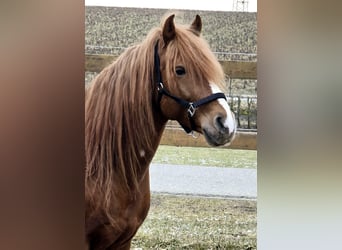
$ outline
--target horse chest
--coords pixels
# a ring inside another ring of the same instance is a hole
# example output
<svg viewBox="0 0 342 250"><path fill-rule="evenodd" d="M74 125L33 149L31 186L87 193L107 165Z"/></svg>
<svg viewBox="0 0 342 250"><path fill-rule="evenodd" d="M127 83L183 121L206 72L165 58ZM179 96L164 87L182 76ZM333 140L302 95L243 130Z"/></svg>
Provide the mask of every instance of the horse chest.
<svg viewBox="0 0 342 250"><path fill-rule="evenodd" d="M121 211L122 211L118 217L118 224L121 232L117 234L116 244L122 244L119 242L125 242L133 237L143 222L147 215L149 208L149 196L147 200L145 196L140 196L135 199L131 200L122 207L121 206Z"/></svg>
<svg viewBox="0 0 342 250"><path fill-rule="evenodd" d="M140 194L134 199L128 201L127 205L125 209L123 209L122 217L121 217L126 224L128 228L136 228L140 226L146 217L150 206L150 196L149 191L148 193Z"/></svg>
<svg viewBox="0 0 342 250"><path fill-rule="evenodd" d="M141 181L141 189L137 192L133 193L130 197L127 197L119 202L119 209L116 211L121 211L117 218L119 218L120 224L123 230L123 234L130 235L133 237L137 230L141 225L146 217L148 213L150 205L150 196L149 179L148 170L147 172Z"/></svg>

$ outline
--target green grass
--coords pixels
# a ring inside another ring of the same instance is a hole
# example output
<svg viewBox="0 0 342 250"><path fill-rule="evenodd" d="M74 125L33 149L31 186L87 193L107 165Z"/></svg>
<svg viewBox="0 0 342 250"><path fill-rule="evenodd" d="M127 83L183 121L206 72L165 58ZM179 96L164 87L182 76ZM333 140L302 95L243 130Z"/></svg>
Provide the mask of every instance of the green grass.
<svg viewBox="0 0 342 250"><path fill-rule="evenodd" d="M256 249L256 201L240 200L233 200L179 196L162 195L152 194L151 206L149 214L142 226L138 231L132 242L132 248L153 249Z"/></svg>
<svg viewBox="0 0 342 250"><path fill-rule="evenodd" d="M180 147L172 146L160 145L153 159L152 163L167 164L192 165L207 166L225 167L240 168L250 168L254 169L257 168L257 151L253 150L238 150L234 149L212 148L190 147Z"/></svg>

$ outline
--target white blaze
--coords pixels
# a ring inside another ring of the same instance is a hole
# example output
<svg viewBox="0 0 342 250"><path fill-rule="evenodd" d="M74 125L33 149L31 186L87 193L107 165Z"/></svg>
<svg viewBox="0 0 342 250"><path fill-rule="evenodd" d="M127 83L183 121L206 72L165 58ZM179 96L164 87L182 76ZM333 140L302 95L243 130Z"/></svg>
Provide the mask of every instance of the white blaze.
<svg viewBox="0 0 342 250"><path fill-rule="evenodd" d="M229 133L231 133L236 130L236 125L235 120L233 116L232 112L229 106L227 101L222 98L217 99L218 102L223 108L226 112L227 115L226 120L225 120L223 125L229 129ZM222 92L219 87L215 84L214 83L210 83L210 86L213 94L217 93Z"/></svg>

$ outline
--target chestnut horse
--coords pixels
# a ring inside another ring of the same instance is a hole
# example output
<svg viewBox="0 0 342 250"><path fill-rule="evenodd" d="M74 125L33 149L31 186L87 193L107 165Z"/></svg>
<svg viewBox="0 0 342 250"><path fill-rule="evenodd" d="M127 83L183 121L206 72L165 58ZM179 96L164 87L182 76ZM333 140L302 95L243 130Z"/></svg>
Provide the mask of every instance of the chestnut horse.
<svg viewBox="0 0 342 250"><path fill-rule="evenodd" d="M224 94L221 90L224 82L223 70L207 44L201 36L202 22L198 15L189 27L174 24L174 15L170 15L158 28L153 29L142 43L129 48L110 65L103 70L86 89L85 100L85 153L86 157L85 198L86 211L85 220L86 245L88 249L130 249L131 240L147 215L150 203L149 165L156 151L166 124L168 120L177 120L187 132L196 131L203 134L210 145L217 146L230 143L234 136L236 128L234 116L229 107Z"/></svg>

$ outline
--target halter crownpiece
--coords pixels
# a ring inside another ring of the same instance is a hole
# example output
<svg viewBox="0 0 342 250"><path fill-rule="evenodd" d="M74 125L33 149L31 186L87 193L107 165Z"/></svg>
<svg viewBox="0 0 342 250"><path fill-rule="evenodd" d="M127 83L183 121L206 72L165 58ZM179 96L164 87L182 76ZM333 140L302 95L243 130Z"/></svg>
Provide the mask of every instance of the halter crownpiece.
<svg viewBox="0 0 342 250"><path fill-rule="evenodd" d="M160 60L158 52L158 45L159 41L158 40L155 46L154 57L154 68L156 73L157 81L158 99L158 103L159 105L161 100L164 95L172 99L177 103L186 109L191 126L191 128L188 127L180 123L180 124L185 131L185 132L189 134L190 133L194 130L195 126L195 124L193 118L196 112L196 109L201 106L205 104L209 103L220 98L222 98L226 100L226 98L225 94L221 92L212 94L206 97L194 102L190 102L179 97L173 95L167 90L165 88L163 84L162 77L160 69Z"/></svg>

